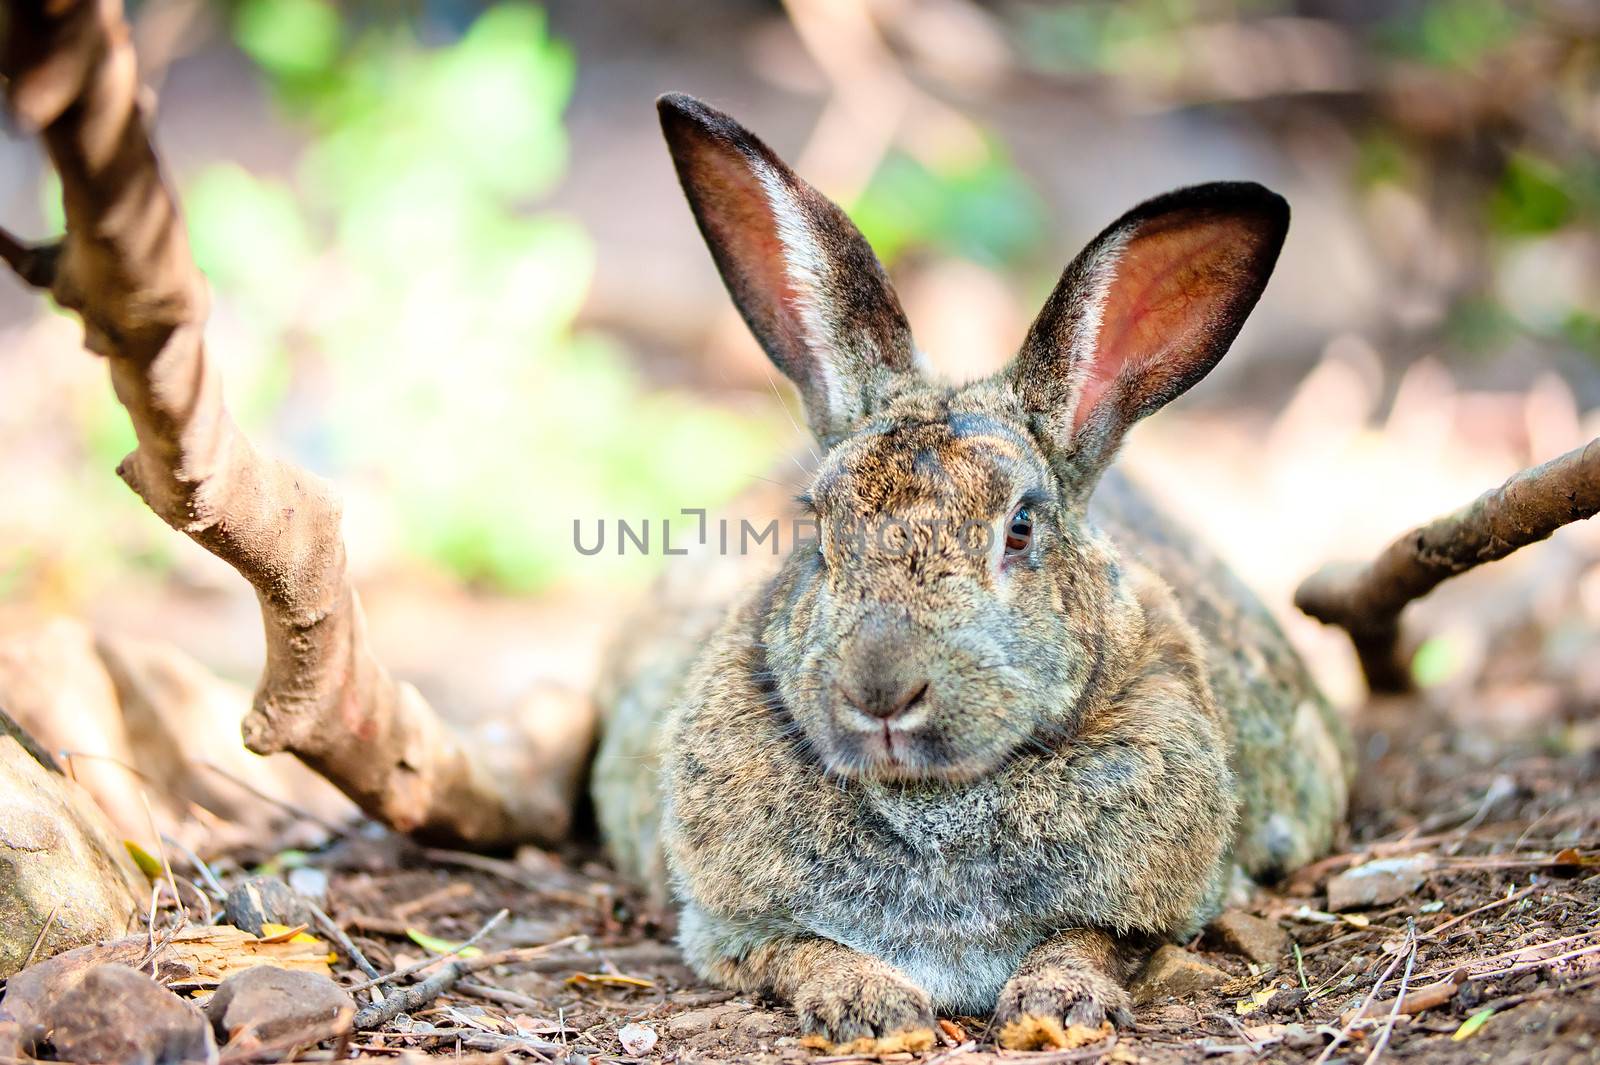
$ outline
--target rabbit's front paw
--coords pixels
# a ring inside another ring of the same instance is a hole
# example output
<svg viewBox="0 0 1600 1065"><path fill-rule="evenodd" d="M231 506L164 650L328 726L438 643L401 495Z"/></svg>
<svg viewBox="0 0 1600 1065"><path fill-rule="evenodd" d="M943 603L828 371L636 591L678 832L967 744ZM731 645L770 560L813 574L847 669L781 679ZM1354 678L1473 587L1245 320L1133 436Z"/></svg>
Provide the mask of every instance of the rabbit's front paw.
<svg viewBox="0 0 1600 1065"><path fill-rule="evenodd" d="M932 1049L935 1042L933 1031L935 1018L931 1000L926 992L892 971L879 970L873 967L836 979L808 981L795 997L794 1004L807 1045L839 1053L875 1054Z"/></svg>
<svg viewBox="0 0 1600 1065"><path fill-rule="evenodd" d="M1054 966L1012 977L1001 991L994 1015L994 1026L1001 1047L1024 1050L1072 1047L1085 1044L1110 1033L1108 1021L1120 1027L1132 1026L1131 999L1127 991L1108 975L1087 967Z"/></svg>

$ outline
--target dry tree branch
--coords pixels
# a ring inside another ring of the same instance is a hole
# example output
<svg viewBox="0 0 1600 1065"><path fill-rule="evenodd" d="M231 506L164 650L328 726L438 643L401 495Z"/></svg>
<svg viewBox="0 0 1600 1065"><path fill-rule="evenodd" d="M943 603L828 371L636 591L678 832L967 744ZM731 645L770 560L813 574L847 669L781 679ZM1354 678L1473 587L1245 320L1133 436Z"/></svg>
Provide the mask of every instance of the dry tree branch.
<svg viewBox="0 0 1600 1065"><path fill-rule="evenodd" d="M107 358L116 395L130 416L139 444L117 471L159 517L234 567L257 591L266 632L266 668L242 729L247 746L260 753L290 751L343 790L369 815L403 832L480 847L525 841L550 842L563 836L593 724L578 704L525 706L517 728L475 747L450 731L412 685L395 681L375 658L346 568L339 505L329 485L309 472L261 453L239 430L224 407L218 368L206 355L202 336L208 309L207 285L193 261L178 207L162 175L141 109L137 63L119 0L10 0L2 64L11 104L22 125L39 131L62 184L67 233L60 242L34 248L0 235L0 259L83 319L88 349Z"/></svg>
<svg viewBox="0 0 1600 1065"><path fill-rule="evenodd" d="M1520 472L1459 510L1401 536L1367 565L1330 564L1304 581L1295 592L1295 606L1318 621L1343 627L1350 635L1369 685L1373 691L1396 692L1409 688L1409 672L1398 653L1400 613L1408 603L1423 596L1445 580L1481 564L1501 559L1522 547L1545 539L1562 526L1600 514L1600 443L1598 439L1553 460Z"/></svg>

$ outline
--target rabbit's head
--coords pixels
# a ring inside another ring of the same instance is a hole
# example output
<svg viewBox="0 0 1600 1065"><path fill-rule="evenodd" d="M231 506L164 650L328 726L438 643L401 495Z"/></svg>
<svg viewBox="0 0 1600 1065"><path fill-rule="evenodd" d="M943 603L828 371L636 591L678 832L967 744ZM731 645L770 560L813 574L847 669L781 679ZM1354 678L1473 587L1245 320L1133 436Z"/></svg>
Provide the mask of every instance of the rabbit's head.
<svg viewBox="0 0 1600 1065"><path fill-rule="evenodd" d="M820 536L791 557L778 581L764 639L771 711L787 716L798 742L835 774L884 781L965 781L984 775L1032 745L1055 746L1079 727L1081 697L1130 645L1141 622L1114 548L1084 518L1087 499L1129 427L1203 378L1226 351L1262 292L1286 234L1289 208L1280 197L1253 183L1210 184L1171 193L1134 208L1095 238L1066 270L1009 367L990 379L953 388L928 377L885 271L849 219L736 122L692 98L673 94L658 101L662 123L684 190L734 302L773 362L798 388L823 458L802 503L814 512Z"/></svg>

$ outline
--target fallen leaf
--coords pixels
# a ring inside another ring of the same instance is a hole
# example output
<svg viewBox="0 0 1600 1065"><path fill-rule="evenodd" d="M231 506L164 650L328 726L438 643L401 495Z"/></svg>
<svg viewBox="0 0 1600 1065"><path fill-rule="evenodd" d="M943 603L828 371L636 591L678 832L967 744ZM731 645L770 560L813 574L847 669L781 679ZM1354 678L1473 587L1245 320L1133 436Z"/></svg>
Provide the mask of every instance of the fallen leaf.
<svg viewBox="0 0 1600 1065"><path fill-rule="evenodd" d="M1291 919L1314 924L1337 924L1340 919L1337 915L1324 911L1313 909L1303 904L1295 911L1289 915Z"/></svg>
<svg viewBox="0 0 1600 1065"><path fill-rule="evenodd" d="M164 874L161 863L135 842L131 840L124 840L124 845L135 864L144 875L152 881L160 880Z"/></svg>
<svg viewBox="0 0 1600 1065"><path fill-rule="evenodd" d="M1265 1023L1257 1025L1242 1027L1242 1032L1252 1041L1258 1043L1273 1043L1282 1041L1287 1034L1297 1031L1304 1032L1304 1027L1298 1024L1286 1023Z"/></svg>
<svg viewBox="0 0 1600 1065"><path fill-rule="evenodd" d="M297 937L305 935L305 940L315 942L314 938L304 934L308 926L304 924L292 926L269 922L263 922L262 931L259 938L261 942L284 942L295 941Z"/></svg>
<svg viewBox="0 0 1600 1065"><path fill-rule="evenodd" d="M453 954L462 958L471 958L481 956L482 950L475 946L465 946L429 935L415 928L407 927L406 934L414 943L435 954Z"/></svg>
<svg viewBox="0 0 1600 1065"><path fill-rule="evenodd" d="M1460 1025L1451 1037L1453 1041L1463 1041L1473 1036L1487 1023L1496 1010L1492 1008L1486 1008L1472 1015Z"/></svg>
<svg viewBox="0 0 1600 1065"><path fill-rule="evenodd" d="M608 973L580 973L568 977L565 984L577 987L600 986L649 989L655 986L653 981L644 978Z"/></svg>
<svg viewBox="0 0 1600 1065"><path fill-rule="evenodd" d="M1243 1016L1252 1013L1261 1008L1277 993L1278 989L1275 985L1270 984L1236 1003L1236 1014Z"/></svg>
<svg viewBox="0 0 1600 1065"><path fill-rule="evenodd" d="M821 1036L815 1034L802 1037L800 1041L801 1046L842 1056L882 1058L887 1055L931 1050L937 1041L930 1029L916 1029L879 1038L864 1036L845 1043L833 1043Z"/></svg>
<svg viewBox="0 0 1600 1065"><path fill-rule="evenodd" d="M1553 866L1571 868L1582 868L1600 866L1600 854L1583 855L1577 849L1568 847L1557 853L1552 861Z"/></svg>
<svg viewBox="0 0 1600 1065"><path fill-rule="evenodd" d="M1103 1022L1097 1029L1075 1024L1064 1025L1056 1018L1029 1014L1007 1023L998 1033L997 1042L1005 1049L1019 1051L1052 1050L1072 1050L1102 1042L1113 1035L1114 1030L1109 1022Z"/></svg>

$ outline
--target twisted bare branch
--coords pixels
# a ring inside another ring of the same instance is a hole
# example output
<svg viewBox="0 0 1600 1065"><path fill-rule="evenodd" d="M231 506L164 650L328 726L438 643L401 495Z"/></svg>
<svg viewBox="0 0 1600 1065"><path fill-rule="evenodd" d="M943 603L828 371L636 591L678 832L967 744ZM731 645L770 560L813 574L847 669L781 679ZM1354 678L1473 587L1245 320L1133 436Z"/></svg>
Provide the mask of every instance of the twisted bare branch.
<svg viewBox="0 0 1600 1065"><path fill-rule="evenodd" d="M402 831L479 846L561 838L592 727L581 706L551 694L523 711L520 732L474 746L448 729L414 687L394 680L374 657L346 568L338 502L329 484L305 470L260 453L236 427L223 403L219 373L204 351L207 287L193 260L178 206L163 177L141 110L137 64L119 0L12 0L2 62L12 107L22 124L39 131L62 185L67 231L60 243L30 248L8 235L0 236L0 255L23 280L42 288L84 321L88 349L108 359L113 386L136 431L139 446L120 465L118 473L162 519L234 567L257 591L267 636L266 668L243 728L246 745L258 752L291 751L333 782L372 816Z"/></svg>
<svg viewBox="0 0 1600 1065"><path fill-rule="evenodd" d="M1561 526L1600 514L1600 442L1600 438L1553 460L1520 472L1459 510L1401 536L1366 565L1338 564L1327 566L1303 582L1295 593L1295 606L1316 619L1343 627L1352 639L1369 684L1373 691L1394 692L1408 689L1410 673L1399 657L1400 615L1406 605L1425 595L1446 579L1482 564L1503 558L1523 546L1546 539Z"/></svg>

